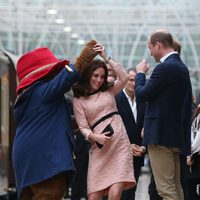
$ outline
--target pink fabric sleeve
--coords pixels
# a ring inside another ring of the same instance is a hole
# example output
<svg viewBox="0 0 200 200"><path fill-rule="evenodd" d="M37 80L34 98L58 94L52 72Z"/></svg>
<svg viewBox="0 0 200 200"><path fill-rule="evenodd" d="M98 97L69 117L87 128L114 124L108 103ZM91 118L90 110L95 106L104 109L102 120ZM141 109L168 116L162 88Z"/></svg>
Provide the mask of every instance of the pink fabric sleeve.
<svg viewBox="0 0 200 200"><path fill-rule="evenodd" d="M113 69L116 74L118 78L114 83L114 86L110 88L112 91L115 97L123 88L124 88L128 80L128 75L124 68L121 66L122 65L118 63L117 65L113 67Z"/></svg>
<svg viewBox="0 0 200 200"><path fill-rule="evenodd" d="M77 124L81 133L82 133L86 140L89 140L89 136L92 131L89 126L88 122L86 118L85 112L80 99L77 98L73 98L73 106L74 114L76 121Z"/></svg>

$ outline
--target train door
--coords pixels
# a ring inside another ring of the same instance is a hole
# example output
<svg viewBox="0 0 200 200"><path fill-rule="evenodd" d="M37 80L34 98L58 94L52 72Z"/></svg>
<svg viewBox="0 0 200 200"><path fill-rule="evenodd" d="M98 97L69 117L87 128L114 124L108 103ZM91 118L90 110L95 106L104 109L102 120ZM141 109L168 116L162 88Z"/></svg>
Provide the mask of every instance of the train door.
<svg viewBox="0 0 200 200"><path fill-rule="evenodd" d="M16 80L16 75L15 64L12 58L7 54L3 51L0 50L0 196L10 196L11 193L15 193L15 182L13 170L12 165L12 159L11 155L12 151L12 145L15 133L15 123L13 113L13 106L16 95L15 96Z"/></svg>

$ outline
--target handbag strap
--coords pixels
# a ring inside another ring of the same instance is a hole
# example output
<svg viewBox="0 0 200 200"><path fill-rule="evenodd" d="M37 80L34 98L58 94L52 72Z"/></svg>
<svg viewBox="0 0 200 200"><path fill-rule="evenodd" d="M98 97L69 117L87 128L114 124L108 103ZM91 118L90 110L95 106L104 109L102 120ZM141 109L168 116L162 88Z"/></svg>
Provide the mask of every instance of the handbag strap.
<svg viewBox="0 0 200 200"><path fill-rule="evenodd" d="M106 115L101 118L90 127L92 131L93 130L94 130L95 127L103 121L111 117L111 116L119 114L119 112L117 111L113 112L112 112Z"/></svg>

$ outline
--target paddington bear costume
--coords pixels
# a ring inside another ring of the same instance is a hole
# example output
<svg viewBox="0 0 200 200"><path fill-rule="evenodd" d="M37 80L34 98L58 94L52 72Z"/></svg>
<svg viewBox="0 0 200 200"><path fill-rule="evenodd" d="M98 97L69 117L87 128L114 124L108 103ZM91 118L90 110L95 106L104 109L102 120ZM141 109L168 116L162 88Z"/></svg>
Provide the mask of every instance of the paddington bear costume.
<svg viewBox="0 0 200 200"><path fill-rule="evenodd" d="M98 54L92 50L97 41L91 40L85 47L77 58L74 66L66 60L59 61L47 47L39 48L25 54L18 60L17 67L17 74L19 82L16 90L17 96L14 108L14 112L17 126L15 139L14 139L12 156L18 194L19 198L24 188L41 182L47 180L56 175L61 173L66 172L67 184L71 182L75 169L72 158L74 139L73 130L69 111L65 101L64 94L71 89L71 86L79 80L82 71L83 71L88 67L88 63Z"/></svg>

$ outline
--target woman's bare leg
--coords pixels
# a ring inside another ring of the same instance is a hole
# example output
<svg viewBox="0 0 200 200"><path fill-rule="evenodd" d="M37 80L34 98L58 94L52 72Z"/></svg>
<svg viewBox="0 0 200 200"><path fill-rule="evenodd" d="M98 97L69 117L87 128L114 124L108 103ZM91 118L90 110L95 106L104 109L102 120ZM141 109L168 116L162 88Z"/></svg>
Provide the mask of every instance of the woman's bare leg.
<svg viewBox="0 0 200 200"><path fill-rule="evenodd" d="M97 191L99 192L95 192L88 195L88 200L102 200L103 194L103 192L101 191Z"/></svg>
<svg viewBox="0 0 200 200"><path fill-rule="evenodd" d="M108 200L120 200L122 192L124 187L124 183L117 183L115 184L114 184L110 187L108 196Z"/></svg>

